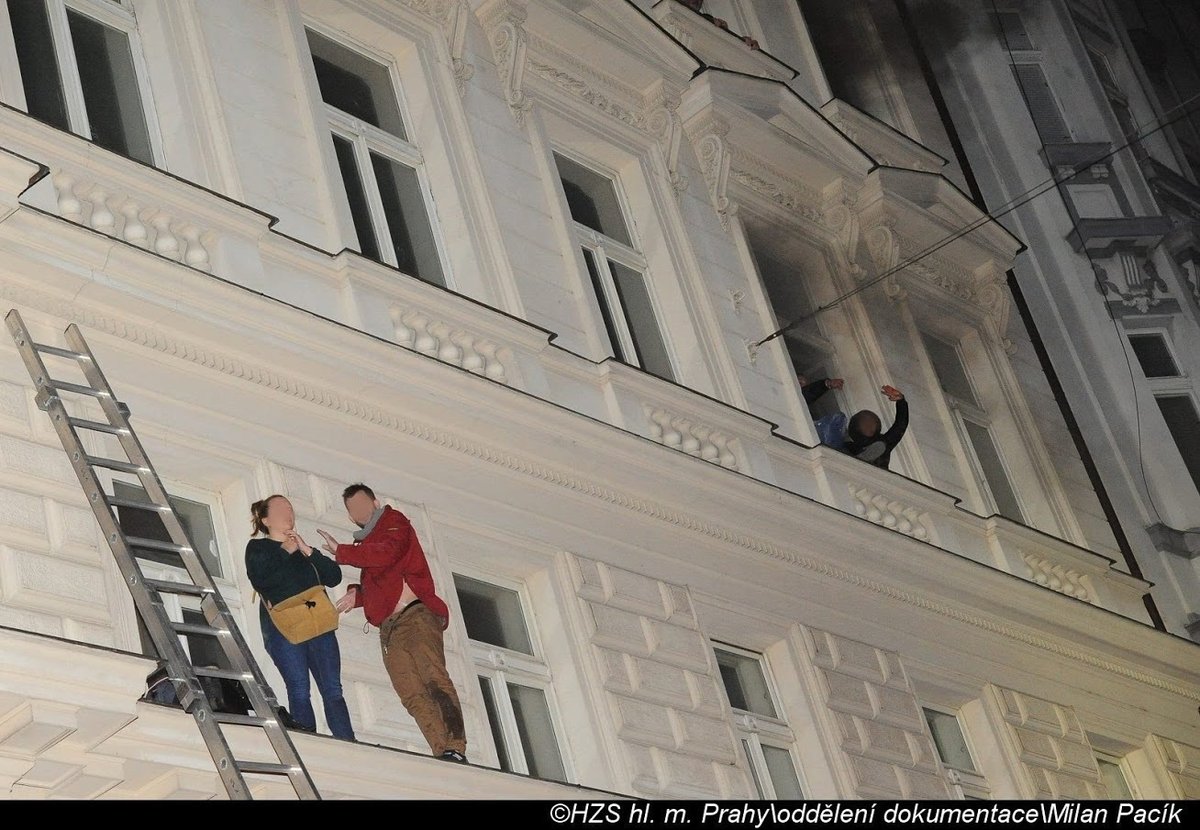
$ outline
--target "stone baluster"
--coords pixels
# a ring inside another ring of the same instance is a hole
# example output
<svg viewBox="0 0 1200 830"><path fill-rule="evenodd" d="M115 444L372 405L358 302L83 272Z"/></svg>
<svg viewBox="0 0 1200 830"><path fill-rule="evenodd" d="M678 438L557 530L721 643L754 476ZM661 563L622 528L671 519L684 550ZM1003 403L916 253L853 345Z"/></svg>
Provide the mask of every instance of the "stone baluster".
<svg viewBox="0 0 1200 830"><path fill-rule="evenodd" d="M180 257L180 250L179 241L171 228L171 217L160 211L155 214L151 220L151 224L155 230L155 236L153 246L155 251L162 256L177 261Z"/></svg>
<svg viewBox="0 0 1200 830"><path fill-rule="evenodd" d="M120 205L119 210L123 217L123 224L121 235L124 240L141 248L147 248L149 244L149 238L148 231L140 217L141 208L132 198L125 198Z"/></svg>
<svg viewBox="0 0 1200 830"><path fill-rule="evenodd" d="M506 370L499 356L499 346L489 341L484 340L477 343L476 348L484 361L484 375L491 379L503 383L507 383Z"/></svg>
<svg viewBox="0 0 1200 830"><path fill-rule="evenodd" d="M88 196L92 206L90 221L90 226L102 234L111 235L115 232L115 217L108 205L108 195L102 188L94 187Z"/></svg>
<svg viewBox="0 0 1200 830"><path fill-rule="evenodd" d="M60 216L74 222L82 221L83 206L75 191L76 181L74 177L64 171L59 171L53 178L53 184L56 190L58 208Z"/></svg>
<svg viewBox="0 0 1200 830"><path fill-rule="evenodd" d="M185 242L183 261L192 267L205 271L210 270L210 260L208 252L201 239L201 230L193 225L188 225L182 229L181 235Z"/></svg>

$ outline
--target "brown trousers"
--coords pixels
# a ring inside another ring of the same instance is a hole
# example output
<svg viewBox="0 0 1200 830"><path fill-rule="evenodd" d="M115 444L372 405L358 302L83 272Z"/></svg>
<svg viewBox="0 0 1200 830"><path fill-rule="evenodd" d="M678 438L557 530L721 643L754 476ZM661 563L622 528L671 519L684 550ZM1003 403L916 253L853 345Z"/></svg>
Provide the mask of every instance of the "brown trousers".
<svg viewBox="0 0 1200 830"><path fill-rule="evenodd" d="M380 627L380 639L384 665L402 703L413 718L436 756L447 750L454 750L465 754L466 742L461 708L456 690L446 668L441 620L422 603L417 602L387 618Z"/></svg>

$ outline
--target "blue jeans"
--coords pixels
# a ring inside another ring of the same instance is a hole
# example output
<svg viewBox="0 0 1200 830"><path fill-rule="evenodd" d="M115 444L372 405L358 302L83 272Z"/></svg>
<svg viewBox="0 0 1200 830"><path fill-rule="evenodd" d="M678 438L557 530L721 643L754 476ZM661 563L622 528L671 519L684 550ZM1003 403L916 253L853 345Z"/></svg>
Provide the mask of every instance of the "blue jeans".
<svg viewBox="0 0 1200 830"><path fill-rule="evenodd" d="M303 727L315 729L316 723L311 699L309 673L314 678L321 696L328 726L335 737L351 740L355 738L340 679L340 651L334 630L299 644L292 644L280 633L268 616L263 615L260 619L266 649L283 677L287 693L289 711L294 720Z"/></svg>

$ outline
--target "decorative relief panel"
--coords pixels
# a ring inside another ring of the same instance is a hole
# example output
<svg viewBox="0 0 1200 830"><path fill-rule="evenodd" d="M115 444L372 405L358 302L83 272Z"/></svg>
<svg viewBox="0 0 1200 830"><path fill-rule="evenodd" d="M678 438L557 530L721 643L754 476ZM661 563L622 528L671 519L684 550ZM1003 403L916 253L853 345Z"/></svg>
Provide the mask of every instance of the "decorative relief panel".
<svg viewBox="0 0 1200 830"><path fill-rule="evenodd" d="M708 644L698 627L686 589L578 556L569 557L575 589L591 631L590 640L633 787L646 795L682 797L709 795L720 791L718 771L737 762L733 732L724 718L717 675Z"/></svg>
<svg viewBox="0 0 1200 830"><path fill-rule="evenodd" d="M1024 797L1042 799L1094 799L1107 797L1102 784L1091 746L1072 708L1009 689L989 685L984 698L991 720L999 726L1004 745L1017 760L1023 779L1020 783Z"/></svg>
<svg viewBox="0 0 1200 830"><path fill-rule="evenodd" d="M949 787L943 775L923 714L897 654L816 629L803 629L804 639L817 674L817 697L829 710L841 750L845 753L857 798L918 799L949 799Z"/></svg>

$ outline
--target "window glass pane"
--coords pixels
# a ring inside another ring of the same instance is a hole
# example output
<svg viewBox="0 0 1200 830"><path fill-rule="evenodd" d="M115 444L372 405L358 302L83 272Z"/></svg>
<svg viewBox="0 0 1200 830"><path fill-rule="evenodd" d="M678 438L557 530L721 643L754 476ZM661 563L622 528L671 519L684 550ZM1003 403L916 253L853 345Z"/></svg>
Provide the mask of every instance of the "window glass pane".
<svg viewBox="0 0 1200 830"><path fill-rule="evenodd" d="M1097 758L1100 774L1109 798L1116 800L1131 800L1133 796L1123 772L1119 764L1101 758Z"/></svg>
<svg viewBox="0 0 1200 830"><path fill-rule="evenodd" d="M630 363L630 357L624 354L608 300L600 274L595 252L584 247L583 255L600 309L609 343L609 351L620 360Z"/></svg>
<svg viewBox="0 0 1200 830"><path fill-rule="evenodd" d="M964 425L980 465L999 514L1016 521L1023 521L1023 515L998 451L989 430L985 427L964 418Z"/></svg>
<svg viewBox="0 0 1200 830"><path fill-rule="evenodd" d="M557 740L555 736L545 693L539 689L508 683L508 690L530 775L549 780L566 781L566 774Z"/></svg>
<svg viewBox="0 0 1200 830"><path fill-rule="evenodd" d="M719 649L714 649L721 675L730 703L733 708L773 718L777 717L760 661L754 658Z"/></svg>
<svg viewBox="0 0 1200 830"><path fill-rule="evenodd" d="M380 253L374 228L371 219L370 210L351 142L335 134L333 140L340 170L347 197L360 251L366 257L379 261Z"/></svg>
<svg viewBox="0 0 1200 830"><path fill-rule="evenodd" d="M507 746L501 726L491 680L483 676L479 676L479 680L487 717L497 754L500 768L506 771L512 771L513 767L510 760Z"/></svg>
<svg viewBox="0 0 1200 830"><path fill-rule="evenodd" d="M775 792L776 799L785 800L799 800L804 798L796 771L789 752L781 748L763 745L762 750Z"/></svg>
<svg viewBox="0 0 1200 830"><path fill-rule="evenodd" d="M624 217L621 211L614 184L610 179L558 154L553 154L572 216L575 221L626 245L632 245Z"/></svg>
<svg viewBox="0 0 1200 830"><path fill-rule="evenodd" d="M769 796L765 791L759 775L758 769L754 761L754 757L749 740L742 738L741 742L751 776L757 793L760 799L765 799Z"/></svg>
<svg viewBox="0 0 1200 830"><path fill-rule="evenodd" d="M307 37L322 98L327 103L348 114L401 138L407 138L399 111L395 92L387 67L312 31L306 31Z"/></svg>
<svg viewBox="0 0 1200 830"><path fill-rule="evenodd" d="M960 400L978 405L976 397L973 391L961 358L955 346L934 336L922 333L922 339L942 389L947 393Z"/></svg>
<svg viewBox="0 0 1200 830"><path fill-rule="evenodd" d="M170 501L182 526L208 570L215 576L221 576L222 572L214 525L209 507L202 503L171 496ZM160 541L171 541L165 525L157 510L132 508L122 506L117 508L118 524L127 535ZM142 487L119 481L113 481L113 493L115 497L134 501L149 502L149 496ZM139 551L139 558L177 567L183 567L182 558L176 554L163 551Z"/></svg>
<svg viewBox="0 0 1200 830"><path fill-rule="evenodd" d="M953 715L924 708L924 712L938 753L944 765L951 768L971 772L976 771L957 717Z"/></svg>
<svg viewBox="0 0 1200 830"><path fill-rule="evenodd" d="M674 379L670 362L643 274L609 259L609 265L630 332L639 363L644 370L668 380Z"/></svg>
<svg viewBox="0 0 1200 830"><path fill-rule="evenodd" d="M372 152L371 159L398 267L403 272L438 285L444 285L440 261L417 174L413 169Z"/></svg>
<svg viewBox="0 0 1200 830"><path fill-rule="evenodd" d="M1174 377L1179 375L1178 369L1163 336L1156 334L1138 334L1129 336L1130 343L1146 378L1167 377Z"/></svg>
<svg viewBox="0 0 1200 830"><path fill-rule="evenodd" d="M28 112L35 118L63 130L70 128L60 72L57 62L45 0L8 0L8 10Z"/></svg>
<svg viewBox="0 0 1200 830"><path fill-rule="evenodd" d="M154 162L128 35L68 9L69 25L81 82L92 140L103 147L149 164Z"/></svg>
<svg viewBox="0 0 1200 830"><path fill-rule="evenodd" d="M465 625L470 639L532 655L533 651L519 597L516 592L478 580L455 574L454 580Z"/></svg>
<svg viewBox="0 0 1200 830"><path fill-rule="evenodd" d="M1196 487L1200 490L1200 417L1190 396L1163 396L1156 399L1164 418Z"/></svg>

